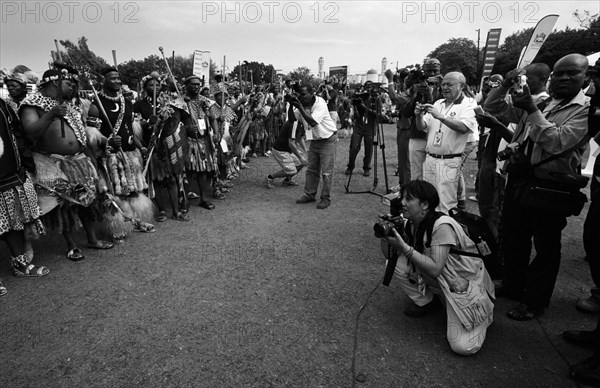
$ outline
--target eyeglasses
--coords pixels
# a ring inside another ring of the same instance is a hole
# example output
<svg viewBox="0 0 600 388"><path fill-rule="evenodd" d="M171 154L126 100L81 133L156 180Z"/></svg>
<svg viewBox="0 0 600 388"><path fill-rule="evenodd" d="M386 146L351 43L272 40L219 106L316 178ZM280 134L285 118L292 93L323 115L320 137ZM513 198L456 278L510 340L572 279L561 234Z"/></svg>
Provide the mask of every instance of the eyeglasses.
<svg viewBox="0 0 600 388"><path fill-rule="evenodd" d="M457 83L454 83L442 82L441 85L441 87L453 87L460 84Z"/></svg>

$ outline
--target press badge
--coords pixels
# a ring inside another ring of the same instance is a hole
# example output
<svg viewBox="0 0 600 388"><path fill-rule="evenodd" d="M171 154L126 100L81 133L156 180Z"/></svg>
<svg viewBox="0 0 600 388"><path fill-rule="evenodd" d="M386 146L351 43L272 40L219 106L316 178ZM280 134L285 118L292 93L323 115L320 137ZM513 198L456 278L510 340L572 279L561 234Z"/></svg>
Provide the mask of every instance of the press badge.
<svg viewBox="0 0 600 388"><path fill-rule="evenodd" d="M440 146L442 143L443 132L439 131L437 131L436 133L435 131L433 145L438 146Z"/></svg>
<svg viewBox="0 0 600 388"><path fill-rule="evenodd" d="M200 135L204 136L206 132L206 123L204 119L205 118L199 118L198 121L198 126Z"/></svg>
<svg viewBox="0 0 600 388"><path fill-rule="evenodd" d="M484 257L489 255L493 253L492 252L487 243L485 243L487 242L483 240L477 244L476 245L479 252Z"/></svg>

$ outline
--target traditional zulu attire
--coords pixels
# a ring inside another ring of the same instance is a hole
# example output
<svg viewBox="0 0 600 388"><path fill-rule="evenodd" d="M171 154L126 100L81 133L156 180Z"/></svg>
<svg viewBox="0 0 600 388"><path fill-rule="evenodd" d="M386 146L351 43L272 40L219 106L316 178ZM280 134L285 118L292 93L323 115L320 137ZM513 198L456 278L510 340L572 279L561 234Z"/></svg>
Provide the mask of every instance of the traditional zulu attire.
<svg viewBox="0 0 600 388"><path fill-rule="evenodd" d="M253 98L250 104L251 109L254 113L248 130L249 134L249 142L255 154L257 152L256 147L267 138L267 131L265 123L265 118L263 115L263 109L265 105L265 96L262 92L258 92ZM261 148L261 152L265 153L265 150Z"/></svg>
<svg viewBox="0 0 600 388"><path fill-rule="evenodd" d="M205 97L199 95L188 103L193 121L198 124L198 129L194 129L193 133L188 132L189 148L189 152L186 159L186 170L190 172L209 172L218 174L217 155L212 133L205 109L212 101Z"/></svg>
<svg viewBox="0 0 600 388"><path fill-rule="evenodd" d="M100 110L100 103L108 117L109 123L104 119L101 124L100 129L101 134L109 139L115 135L121 136L121 150L116 150L107 145L105 153L101 156L100 161L107 183L111 188L110 192L116 196L115 201L123 213L117 212L109 217L113 234L117 240L124 238L131 226L126 223L126 217L133 221L133 227L140 231L150 232L154 231L153 225L140 222L140 219L149 220L154 217L154 207L151 201L142 192L149 187L143 174L143 159L140 151L136 146L134 140L132 104L120 93L114 98L101 93L98 100L93 103Z"/></svg>
<svg viewBox="0 0 600 388"><path fill-rule="evenodd" d="M44 227L39 219L40 213L37 196L31 179L25 168L21 155L16 136L21 136L20 124L15 112L11 110L5 102L0 99L0 227L0 235L13 230L24 230L26 224L32 224L39 234L44 234Z"/></svg>
<svg viewBox="0 0 600 388"><path fill-rule="evenodd" d="M167 102L159 109L157 128L159 128L160 136L157 140L156 150L153 154L150 163L150 174L151 180L161 182L172 176L174 176L180 179L185 171L185 156L187 153L187 138L186 133L183 129L182 116L188 114L188 108L185 102L182 98L172 99L167 98Z"/></svg>
<svg viewBox="0 0 600 388"><path fill-rule="evenodd" d="M99 94L99 100L93 102L100 109L99 104L102 104L110 122L110 124L103 119L100 129L101 134L109 139L115 134L121 137L122 141L121 151L113 150L108 146L105 155L100 159L108 177L107 181L112 186L112 190L116 195L126 197L133 193L141 193L148 187L146 182L142 173L143 167L143 159L139 149L137 149L134 143L132 104L127 101L120 92L116 98L110 97L103 94Z"/></svg>
<svg viewBox="0 0 600 388"><path fill-rule="evenodd" d="M227 164L231 159L233 154L234 141L233 140L237 134L231 132L236 124L238 119L237 115L230 106L226 105L222 108L217 102L210 107L209 116L213 117L217 120L218 127L214 135L214 139L218 157L218 165L222 168L226 168ZM227 153L223 150L223 139L227 147Z"/></svg>
<svg viewBox="0 0 600 388"><path fill-rule="evenodd" d="M24 141L19 120L16 113L0 98L0 236L10 232L17 231L24 233L26 228L30 227L38 234L44 234L45 230L40 219L40 211L34 186L26 167L30 170L34 168L33 162L27 158L21 156L24 146ZM12 258L11 265L16 276L43 276L49 273L48 268L34 266L31 262L33 258L33 253L24 252ZM0 280L0 296L6 294L6 289Z"/></svg>
<svg viewBox="0 0 600 388"><path fill-rule="evenodd" d="M42 220L45 225L62 230L69 230L79 226L78 207L88 209L80 214L86 218L97 219L102 218L102 211L96 206L89 208L96 198L98 177L95 167L91 160L83 151L73 155L50 154L40 150L34 150L33 157L36 168L35 182L37 187L38 199L42 214ZM87 134L81 119L81 109L70 102L66 102L68 111L65 117L65 125L69 125L83 149L87 146ZM35 93L23 101L20 107L29 106L38 108L45 112L49 111L55 106L59 105L58 101L50 97L45 96L40 93Z"/></svg>

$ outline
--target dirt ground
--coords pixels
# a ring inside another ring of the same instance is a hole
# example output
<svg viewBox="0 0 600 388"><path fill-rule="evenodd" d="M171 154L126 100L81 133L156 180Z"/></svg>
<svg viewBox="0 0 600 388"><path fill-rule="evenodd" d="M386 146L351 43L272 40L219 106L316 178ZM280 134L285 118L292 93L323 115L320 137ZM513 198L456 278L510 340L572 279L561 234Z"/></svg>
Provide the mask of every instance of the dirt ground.
<svg viewBox="0 0 600 388"><path fill-rule="evenodd" d="M155 234L133 234L124 244L106 252L84 249L86 260L76 263L66 260L63 237L52 233L36 242L36 264L46 265L53 272L41 279L17 279L10 274L8 249L3 245L0 252L0 273L10 293L0 299L0 387L352 387L351 371L354 323L361 304L383 275L384 260L371 228L379 215L388 210L375 195L346 194L344 187L349 138L339 140L331 208L317 211L316 204L296 204L303 187L264 188L264 177L277 167L271 158L253 158L225 201L214 200L217 209L208 212L192 200L191 223L169 220L158 225ZM563 387L576 386L568 376L568 365L585 358L590 353L566 343L559 336L564 329L593 329L598 317L575 311L575 300L586 295L592 284L582 245L582 227L587 207L581 216L571 218L563 234L563 260L551 307L538 321L514 322L504 315L515 303L504 299L497 300L494 324L489 328L484 348L470 359L453 354L447 342L444 312L417 319L405 317L402 312L409 302L395 281L373 293L359 323L356 370L367 378L356 387ZM398 183L392 175L396 165L395 127L385 125L385 144L390 187ZM350 188L355 191L369 189L374 179L355 174ZM472 196L476 162L473 155L467 165L466 176ZM378 193L385 190L380 153ZM83 248L86 240L82 232L77 236ZM476 212L476 203L469 201L469 210Z"/></svg>

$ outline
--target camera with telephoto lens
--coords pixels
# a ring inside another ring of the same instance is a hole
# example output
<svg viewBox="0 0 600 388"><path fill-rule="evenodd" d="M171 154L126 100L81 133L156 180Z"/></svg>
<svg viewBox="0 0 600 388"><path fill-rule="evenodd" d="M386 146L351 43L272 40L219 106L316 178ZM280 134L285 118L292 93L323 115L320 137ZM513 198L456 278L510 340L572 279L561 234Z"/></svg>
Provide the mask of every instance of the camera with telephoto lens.
<svg viewBox="0 0 600 388"><path fill-rule="evenodd" d="M390 207L390 213L385 215L380 215L378 220L373 227L375 237L380 238L384 238L388 236L392 236L394 228L401 236L404 232L405 219L402 214L402 198L398 197L397 194L391 194L383 197L385 203L389 203Z"/></svg>

